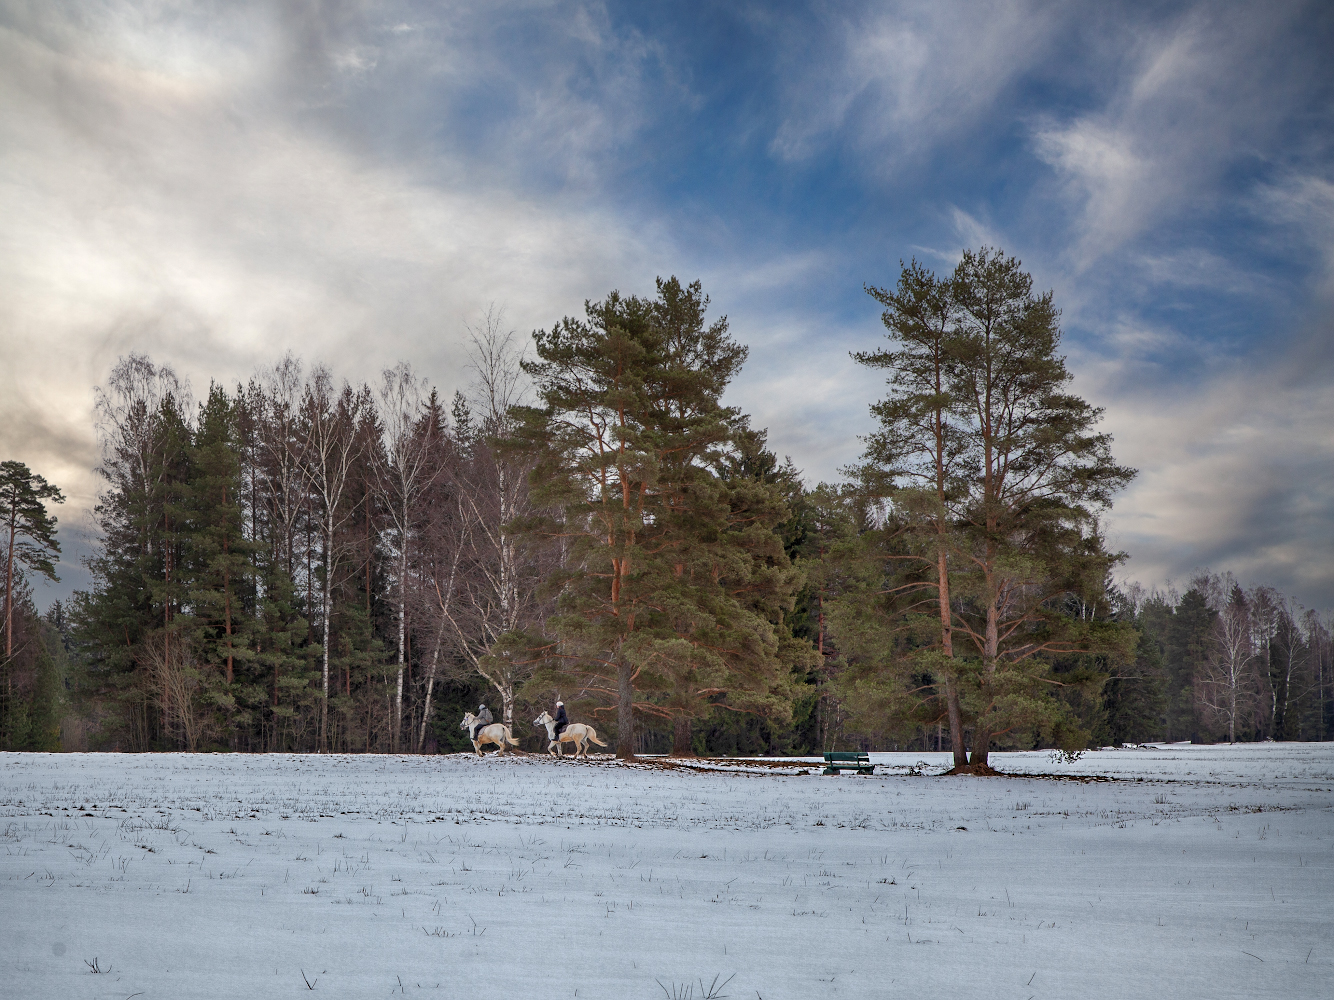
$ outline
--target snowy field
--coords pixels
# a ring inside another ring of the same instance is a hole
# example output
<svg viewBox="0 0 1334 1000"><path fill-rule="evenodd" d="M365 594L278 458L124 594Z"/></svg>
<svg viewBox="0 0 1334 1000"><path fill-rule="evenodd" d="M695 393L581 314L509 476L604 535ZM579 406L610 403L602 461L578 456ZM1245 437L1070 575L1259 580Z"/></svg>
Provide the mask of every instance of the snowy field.
<svg viewBox="0 0 1334 1000"><path fill-rule="evenodd" d="M1330 743L1100 750L1068 764L1041 753L995 755L995 767L1049 777L940 778L944 754L875 754L881 774L826 777L810 766L719 763L693 768L463 757L0 754L0 996L17 998L372 997L389 995L622 998L729 996L734 998L925 997L947 991L972 998L1321 997L1334 995L1334 752Z"/></svg>

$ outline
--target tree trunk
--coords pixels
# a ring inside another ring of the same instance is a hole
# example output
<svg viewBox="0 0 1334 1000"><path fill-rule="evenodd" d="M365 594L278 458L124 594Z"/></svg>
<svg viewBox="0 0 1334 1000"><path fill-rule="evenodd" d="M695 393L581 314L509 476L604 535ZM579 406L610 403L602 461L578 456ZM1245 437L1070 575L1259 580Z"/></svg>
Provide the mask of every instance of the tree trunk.
<svg viewBox="0 0 1334 1000"><path fill-rule="evenodd" d="M953 752L954 767L958 768L967 767L968 759L964 737L963 721L957 687L951 678L946 678L946 687L947 710L949 718L951 747Z"/></svg>
<svg viewBox="0 0 1334 1000"><path fill-rule="evenodd" d="M170 646L170 593L171 547L166 537L170 530L169 519L164 514L164 537L163 548L164 570L164 651L163 655L164 663L168 659ZM162 711L162 726L164 738L168 731L171 698L164 671L163 680Z"/></svg>
<svg viewBox="0 0 1334 1000"><path fill-rule="evenodd" d="M12 605L13 583L13 560L16 535L15 514L11 516L6 562L5 608L6 618L6 644L5 653L7 662L12 656L12 644L13 622Z"/></svg>
<svg viewBox="0 0 1334 1000"><path fill-rule="evenodd" d="M679 714L673 718L673 743L672 756L677 757L696 757L691 744L691 718L684 714Z"/></svg>
<svg viewBox="0 0 1334 1000"><path fill-rule="evenodd" d="M439 655L439 644L438 640L432 656L430 668L428 673L422 718L419 737L417 743L417 753L423 752L427 726L431 710L431 702Z"/></svg>
<svg viewBox="0 0 1334 1000"><path fill-rule="evenodd" d="M225 628L227 648L226 675L226 683L229 687L234 681L234 659L232 643L232 627L229 572L224 569Z"/></svg>
<svg viewBox="0 0 1334 1000"><path fill-rule="evenodd" d="M947 710L955 768L966 767L968 762L964 740L962 716L956 681L949 667L945 679ZM952 636L952 615L950 605L950 594L947 551L942 540L938 554L937 570L938 574L939 611L942 629L942 652L947 659L953 660Z"/></svg>
<svg viewBox="0 0 1334 1000"><path fill-rule="evenodd" d="M320 752L325 752L327 729L329 689L329 648L331 628L331 588L333 532L334 528L332 510L327 519L326 538L325 567L326 571L323 590L323 638L322 661L322 693L319 734Z"/></svg>
<svg viewBox="0 0 1334 1000"><path fill-rule="evenodd" d="M1229 695L1229 743L1235 743L1235 723L1237 711L1236 684L1236 680L1234 676Z"/></svg>
<svg viewBox="0 0 1334 1000"><path fill-rule="evenodd" d="M988 589L991 594L987 609L987 619L984 643L984 679L983 684L984 704L991 687L991 681L996 671L999 641L998 608L994 588L988 579ZM986 710L984 709L978 720L974 736L974 742L970 763L973 768L988 767L990 731L986 723Z"/></svg>
<svg viewBox="0 0 1334 1000"><path fill-rule="evenodd" d="M633 705L633 666L623 661L619 664L618 677L618 700L617 713L618 731L616 753L618 759L635 760Z"/></svg>
<svg viewBox="0 0 1334 1000"><path fill-rule="evenodd" d="M400 564L398 623L398 651L395 711L392 729L392 740L394 752L400 752L400 734L402 722L405 657L405 614L406 592L406 536L400 542L402 553Z"/></svg>

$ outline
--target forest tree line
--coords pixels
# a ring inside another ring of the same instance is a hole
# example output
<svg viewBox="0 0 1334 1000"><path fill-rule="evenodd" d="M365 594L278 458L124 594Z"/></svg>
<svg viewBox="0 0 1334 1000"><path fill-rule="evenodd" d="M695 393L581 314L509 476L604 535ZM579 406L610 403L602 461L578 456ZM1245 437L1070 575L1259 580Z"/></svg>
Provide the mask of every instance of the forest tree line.
<svg viewBox="0 0 1334 1000"><path fill-rule="evenodd" d="M121 359L95 394L102 476L91 587L37 614L31 580L55 575L57 489L17 460L0 465L4 558L4 671L0 739L5 749L428 752L466 748L460 715L486 701L529 750L543 747L530 720L557 698L615 739L617 753L805 754L833 748L952 750L959 770L985 769L990 750L1135 742L1328 738L1334 710L1330 621L1265 586L1245 590L1229 576L1202 572L1183 593L1112 583L1125 555L1108 549L1099 522L1134 471L1116 464L1097 409L1070 392L1056 307L1012 258L984 248L943 276L910 262L893 288L867 288L883 308L884 346L854 356L887 379L861 459L838 484L811 486L722 395L747 358L698 285L660 279L652 296L612 294L519 344L493 313L471 337L470 389L447 402L406 362L359 386L289 355L236 387L213 383L199 401L170 367L138 354Z"/></svg>

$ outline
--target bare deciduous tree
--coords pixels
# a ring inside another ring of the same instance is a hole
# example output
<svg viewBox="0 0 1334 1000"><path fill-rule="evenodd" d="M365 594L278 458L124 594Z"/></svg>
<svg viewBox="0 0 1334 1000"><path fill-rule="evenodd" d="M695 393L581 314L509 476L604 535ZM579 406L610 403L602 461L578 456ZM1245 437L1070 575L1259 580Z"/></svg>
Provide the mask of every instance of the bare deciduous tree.
<svg viewBox="0 0 1334 1000"><path fill-rule="evenodd" d="M269 514L273 518L282 562L290 578L295 571L295 539L297 526L306 503L306 480L302 464L307 437L301 425L302 363L288 352L279 363L260 372L258 384L253 386L251 396L259 428L259 448L262 458L259 467Z"/></svg>
<svg viewBox="0 0 1334 1000"><path fill-rule="evenodd" d="M1251 708L1256 693L1253 668L1256 655L1254 642L1252 609L1244 593L1229 573L1226 577L1211 577L1197 582L1217 612L1212 630L1210 647L1201 668L1201 676L1196 679L1196 691L1202 705L1215 720L1226 725L1229 742L1236 742L1237 721Z"/></svg>
<svg viewBox="0 0 1334 1000"><path fill-rule="evenodd" d="M159 629L147 635L140 645L139 656L153 679L155 689L163 693L164 732L188 751L193 753L212 731L211 720L200 701L204 686L203 675L194 659L189 642L182 636L173 636L169 630Z"/></svg>
<svg viewBox="0 0 1334 1000"><path fill-rule="evenodd" d="M322 592L322 695L319 726L320 749L326 749L329 685L330 637L332 612L332 582L339 555L336 544L338 529L350 515L343 502L351 472L364 444L356 429L359 415L368 402L368 389L356 392L346 382L340 391L335 391L332 376L326 367L315 366L305 388L302 405L305 440L303 470L310 487L319 501L323 569Z"/></svg>
<svg viewBox="0 0 1334 1000"><path fill-rule="evenodd" d="M524 629L535 606L533 580L525 579L529 569L511 526L515 520L528 514L528 461L495 449L490 441L510 434L510 408L522 404L525 388L514 332L503 330L501 313L492 307L479 328L471 329L470 366L474 373L472 399L479 425L465 461L460 461L454 480L456 523L463 573L451 577L452 586L447 595L442 590L436 607L442 621L447 623L465 660L495 688L501 699L504 724L513 725L515 693L529 665L507 656L491 655L500 637Z"/></svg>
<svg viewBox="0 0 1334 1000"><path fill-rule="evenodd" d="M372 452L373 486L389 516L391 527L387 540L392 545L397 577L397 676L391 741L396 751L401 739L408 598L407 594L409 554L422 517L421 501L445 470L441 458L441 439L428 408L429 387L427 381L416 376L410 364L403 362L384 371L379 393L384 448Z"/></svg>

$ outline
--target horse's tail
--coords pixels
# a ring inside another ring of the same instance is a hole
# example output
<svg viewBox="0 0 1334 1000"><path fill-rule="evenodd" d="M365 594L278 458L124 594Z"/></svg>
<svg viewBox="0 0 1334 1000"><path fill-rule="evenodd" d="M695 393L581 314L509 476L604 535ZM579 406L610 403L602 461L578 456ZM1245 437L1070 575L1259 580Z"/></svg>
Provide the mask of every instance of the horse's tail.
<svg viewBox="0 0 1334 1000"><path fill-rule="evenodd" d="M597 745L605 747L607 744L599 740L594 729L590 726L588 729L588 739Z"/></svg>
<svg viewBox="0 0 1334 1000"><path fill-rule="evenodd" d="M520 746L519 741L515 740L509 727L504 728L505 737L509 744L517 747Z"/></svg>

